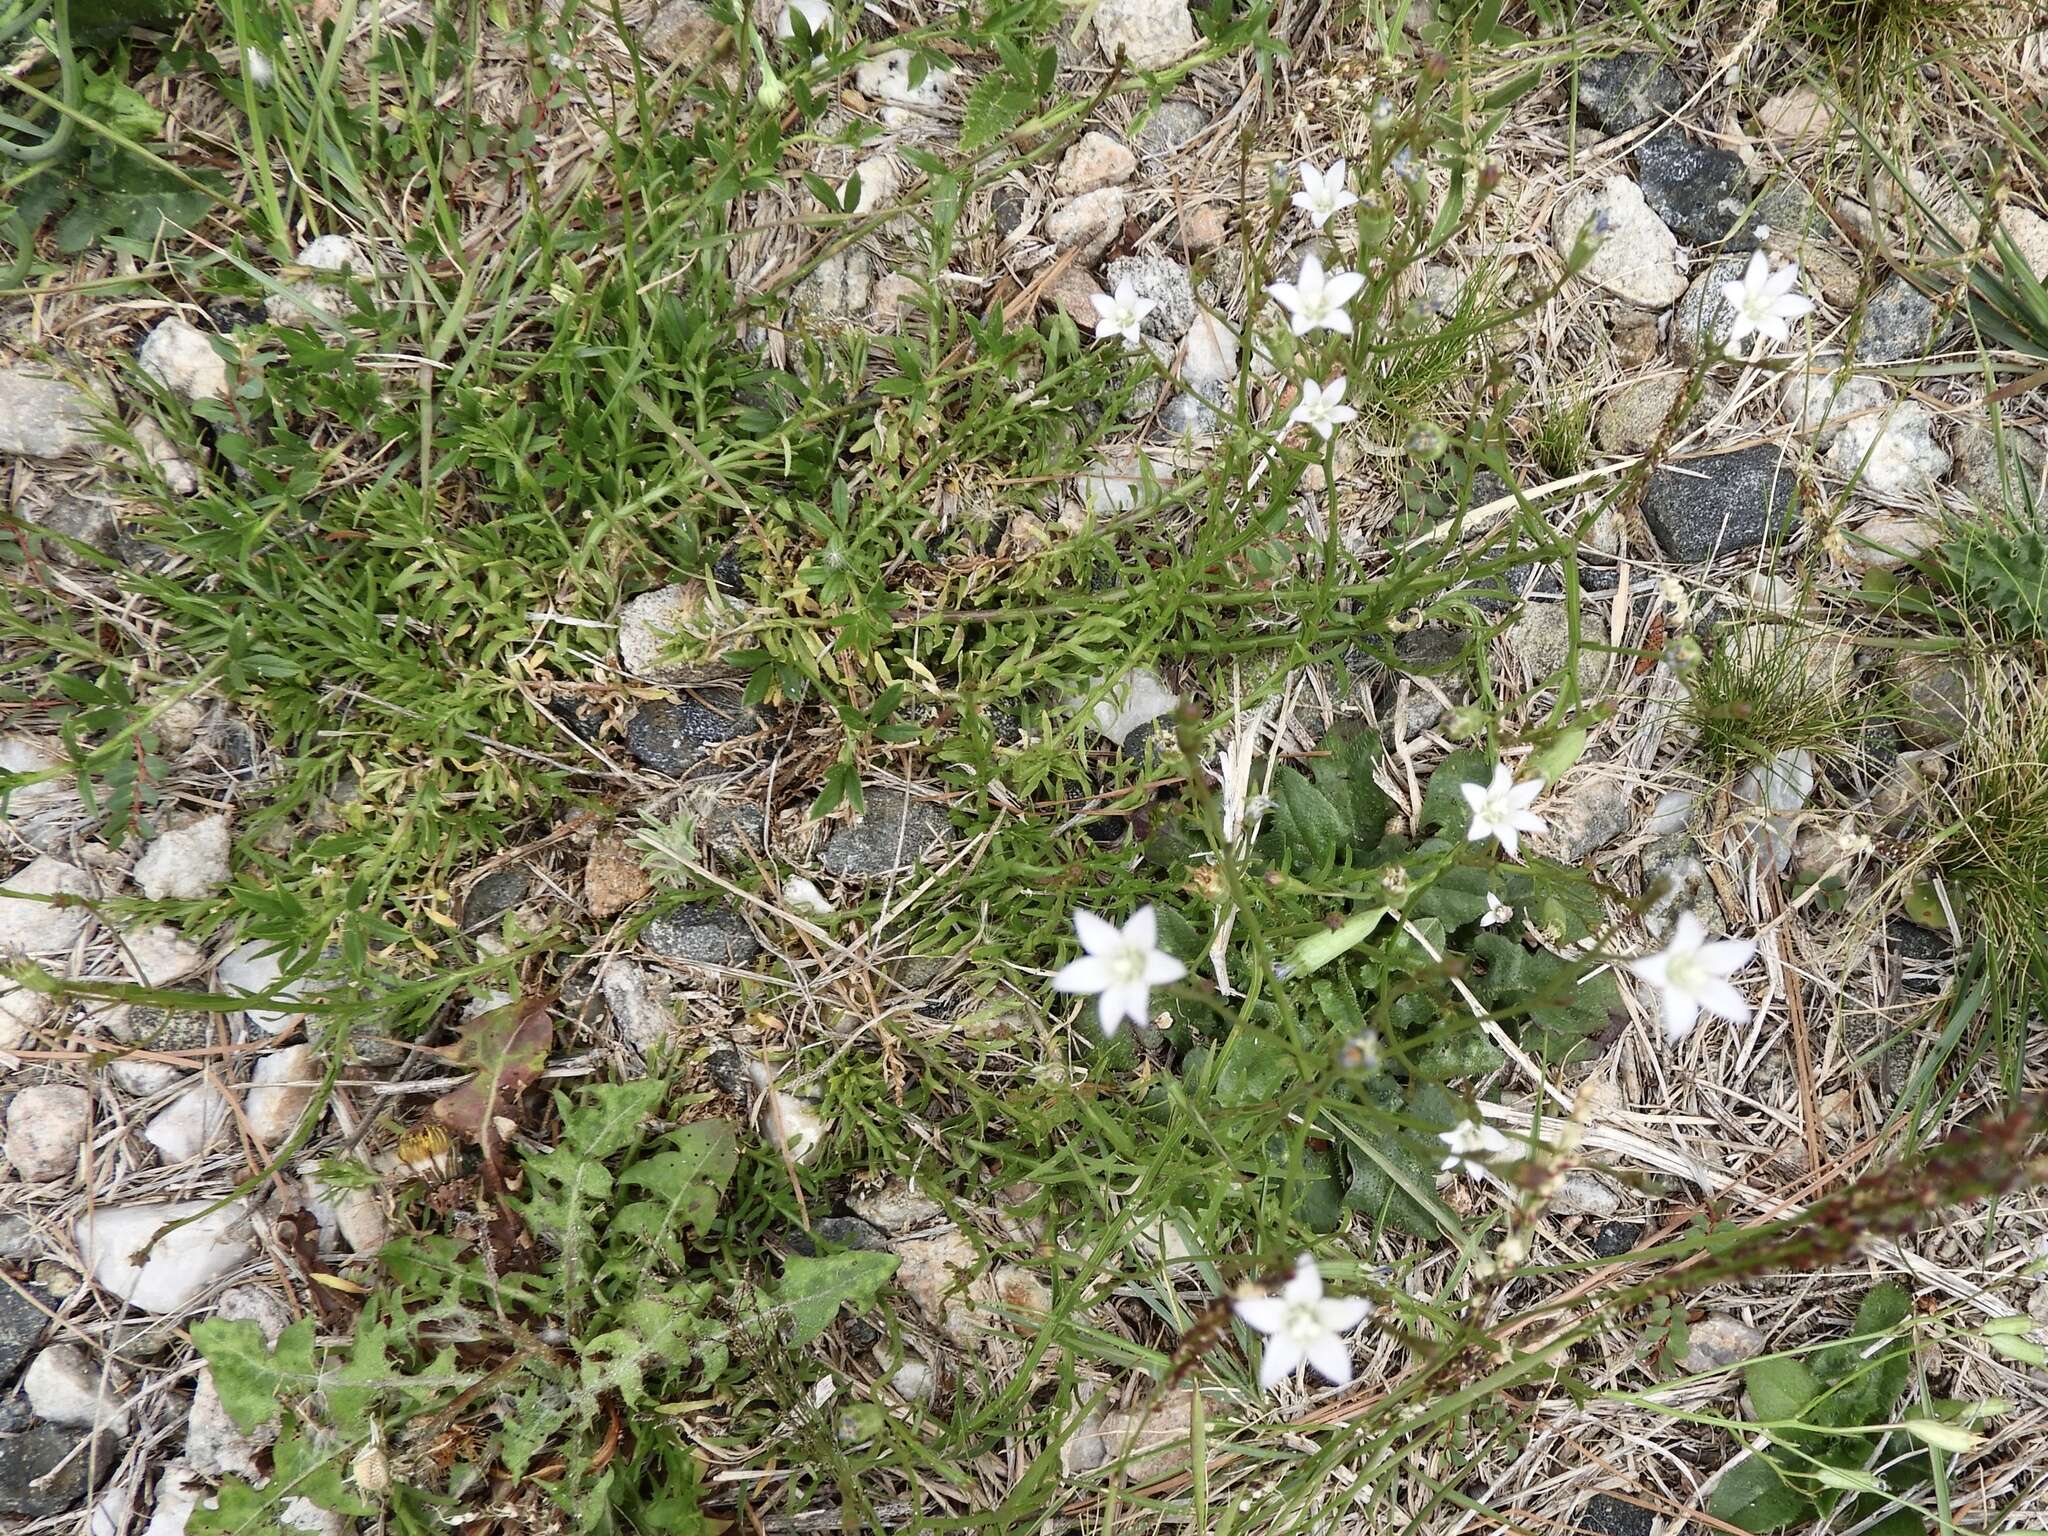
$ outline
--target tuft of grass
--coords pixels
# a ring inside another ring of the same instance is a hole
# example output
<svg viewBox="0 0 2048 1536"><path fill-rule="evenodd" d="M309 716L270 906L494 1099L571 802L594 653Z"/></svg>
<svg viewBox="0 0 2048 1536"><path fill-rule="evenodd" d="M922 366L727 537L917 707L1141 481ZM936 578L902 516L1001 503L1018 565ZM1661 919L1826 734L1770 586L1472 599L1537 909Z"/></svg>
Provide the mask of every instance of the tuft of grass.
<svg viewBox="0 0 2048 1536"><path fill-rule="evenodd" d="M1577 391L1569 391L1542 402L1529 433L1528 446L1540 468L1552 479L1561 479L1581 472L1592 463L1592 434L1593 400L1590 394Z"/></svg>
<svg viewBox="0 0 2048 1536"><path fill-rule="evenodd" d="M1816 753L1838 748L1853 733L1861 717L1844 697L1843 680L1835 673L1843 658L1838 640L1830 635L1771 620L1724 626L1708 637L1704 655L1686 675L1687 692L1679 717L1694 734L1700 755L1713 770L1730 775L1768 762L1782 753L1802 748Z"/></svg>
<svg viewBox="0 0 2048 1536"><path fill-rule="evenodd" d="M2048 683L2032 679L2009 693L1996 687L1988 690L1981 726L1965 733L1958 747L1959 761L1949 789L1951 816L1933 855L1936 868L1963 895L1953 908L1965 914L1997 969L2010 978L2048 973L2048 816Z"/></svg>
<svg viewBox="0 0 2048 1536"><path fill-rule="evenodd" d="M1867 109L1898 93L1901 81L1913 78L1926 62L2016 31L2019 12L1994 0L1790 0L1778 9L1774 27L1783 38L1816 50L1832 64L1834 78Z"/></svg>

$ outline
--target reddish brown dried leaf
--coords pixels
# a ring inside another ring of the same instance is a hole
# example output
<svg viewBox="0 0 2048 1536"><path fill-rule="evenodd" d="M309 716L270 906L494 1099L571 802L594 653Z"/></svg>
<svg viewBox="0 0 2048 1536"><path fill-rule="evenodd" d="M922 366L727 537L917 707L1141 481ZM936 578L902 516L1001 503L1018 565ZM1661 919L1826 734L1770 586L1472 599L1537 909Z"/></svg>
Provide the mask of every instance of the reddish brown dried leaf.
<svg viewBox="0 0 2048 1536"><path fill-rule="evenodd" d="M432 1105L433 1117L453 1131L479 1142L487 1162L495 1165L497 1141L496 1117L512 1115L519 1097L543 1072L553 1037L550 999L545 997L518 1001L484 1014L464 1025L446 1056L454 1065L472 1068L475 1075Z"/></svg>

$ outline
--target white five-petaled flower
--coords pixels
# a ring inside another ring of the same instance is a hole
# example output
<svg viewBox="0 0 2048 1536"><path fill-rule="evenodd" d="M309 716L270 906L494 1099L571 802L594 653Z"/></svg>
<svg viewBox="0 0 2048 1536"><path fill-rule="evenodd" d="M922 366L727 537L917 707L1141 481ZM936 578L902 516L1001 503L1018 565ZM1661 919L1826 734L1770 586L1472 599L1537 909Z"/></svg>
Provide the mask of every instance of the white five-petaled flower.
<svg viewBox="0 0 2048 1536"><path fill-rule="evenodd" d="M1303 1252L1292 1275L1278 1295L1240 1298L1233 1303L1238 1317L1266 1338L1258 1375L1261 1388L1270 1391L1293 1374L1305 1362L1335 1386L1347 1386L1352 1378L1352 1363L1345 1337L1372 1313L1372 1304L1364 1298L1327 1297L1314 1256Z"/></svg>
<svg viewBox="0 0 2048 1536"><path fill-rule="evenodd" d="M1790 340L1790 323L1812 312L1813 301L1795 291L1800 273L1796 261L1772 273L1767 255L1761 250L1754 252L1741 279L1721 284L1721 296L1735 314L1726 343L1732 348L1753 333L1780 344Z"/></svg>
<svg viewBox="0 0 2048 1536"><path fill-rule="evenodd" d="M1519 856L1519 835L1523 832L1543 832L1548 824L1529 809L1545 785L1541 777L1518 783L1509 765L1499 763L1489 784L1464 783L1459 788L1471 812L1467 838L1476 841L1492 835L1511 859Z"/></svg>
<svg viewBox="0 0 2048 1536"><path fill-rule="evenodd" d="M1114 1035L1124 1018L1143 1023L1147 1018L1151 987L1175 982L1187 974L1183 963L1158 948L1156 913L1151 905L1139 908L1121 929L1084 909L1074 911L1074 924L1085 953L1064 967L1052 981L1056 991L1097 995L1100 1024L1105 1035Z"/></svg>
<svg viewBox="0 0 2048 1536"><path fill-rule="evenodd" d="M1267 292L1289 312L1291 328L1295 336L1306 336L1321 328L1348 335L1353 333L1352 319L1345 307L1363 289L1365 279L1357 273L1342 270L1326 274L1319 259L1312 253L1305 255L1297 281L1269 283Z"/></svg>
<svg viewBox="0 0 2048 1536"><path fill-rule="evenodd" d="M1098 339L1113 335L1122 337L1127 348L1135 348L1142 344L1142 322L1157 306L1157 300L1139 295L1127 277L1119 283L1114 295L1093 294L1090 299L1096 311L1095 330Z"/></svg>
<svg viewBox="0 0 2048 1536"><path fill-rule="evenodd" d="M1511 1150L1510 1144L1501 1133L1483 1122L1469 1120L1438 1136L1449 1150L1438 1166L1442 1173L1460 1169L1476 1179L1486 1172L1488 1163L1505 1155Z"/></svg>
<svg viewBox="0 0 2048 1536"><path fill-rule="evenodd" d="M1300 387L1300 397L1287 419L1287 428L1305 424L1327 442L1335 428L1356 418L1357 410L1343 403L1348 381L1340 376L1326 387L1311 379L1304 379Z"/></svg>
<svg viewBox="0 0 2048 1536"><path fill-rule="evenodd" d="M1689 1033L1703 1009L1735 1025L1749 1022L1752 1008L1729 978L1749 964L1758 950L1754 939L1708 940L1706 928L1695 913L1682 910L1663 949L1627 962L1629 972L1659 991L1666 1034L1675 1041Z"/></svg>
<svg viewBox="0 0 2048 1536"><path fill-rule="evenodd" d="M1297 169L1302 188L1293 195L1292 204L1307 213L1314 227L1320 231L1329 219L1360 200L1349 186L1346 159L1339 157L1327 171L1320 171L1310 162L1302 161Z"/></svg>
<svg viewBox="0 0 2048 1536"><path fill-rule="evenodd" d="M1515 914L1512 906L1504 902L1492 891L1487 891L1486 896L1486 911L1479 919L1479 925L1483 928L1491 927L1507 923Z"/></svg>

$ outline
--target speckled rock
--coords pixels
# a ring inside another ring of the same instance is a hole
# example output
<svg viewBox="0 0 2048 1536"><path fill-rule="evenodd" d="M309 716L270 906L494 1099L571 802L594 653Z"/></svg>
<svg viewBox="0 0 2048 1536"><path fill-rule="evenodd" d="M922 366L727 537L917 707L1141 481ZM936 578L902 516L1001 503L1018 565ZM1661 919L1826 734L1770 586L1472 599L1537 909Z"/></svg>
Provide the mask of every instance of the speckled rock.
<svg viewBox="0 0 2048 1536"><path fill-rule="evenodd" d="M1697 272L1671 315L1668 341L1672 357L1688 367L1710 350L1725 347L1733 329L1736 314L1723 295L1724 284L1741 279L1748 260L1747 256L1726 256Z"/></svg>
<svg viewBox="0 0 2048 1536"><path fill-rule="evenodd" d="M1894 569L1923 554L1941 541L1944 532L1939 522L1923 514L1907 511L1883 511L1846 532L1844 555L1853 570Z"/></svg>
<svg viewBox="0 0 2048 1536"><path fill-rule="evenodd" d="M5 1156L18 1178L27 1183L48 1183L71 1177L78 1170L82 1151L92 1138L92 1097L86 1088L69 1084L37 1084L20 1089L9 1104L6 1116Z"/></svg>
<svg viewBox="0 0 2048 1536"><path fill-rule="evenodd" d="M1186 98L1174 97L1164 101L1146 117L1136 136L1136 149L1146 158L1159 158L1179 151L1211 126L1212 119L1208 111L1197 102Z"/></svg>
<svg viewBox="0 0 2048 1536"><path fill-rule="evenodd" d="M1816 446L1825 450L1849 421L1866 417L1878 417L1892 404L1892 388L1882 379L1841 368L1839 354L1822 354L1808 367L1795 361L1783 374L1777 395L1783 416L1799 432L1813 434Z"/></svg>
<svg viewBox="0 0 2048 1536"><path fill-rule="evenodd" d="M99 1487L112 1469L119 1453L119 1440L107 1433L82 1434L76 1429L42 1422L0 1442L0 1514L35 1519L59 1514L79 1506L90 1488ZM91 1445L81 1454L78 1448L89 1440Z"/></svg>
<svg viewBox="0 0 2048 1536"><path fill-rule="evenodd" d="M824 869L841 878L858 879L883 877L905 871L934 848L951 840L951 823L943 808L896 790L876 789L865 792L866 808L859 821L832 834L819 857Z"/></svg>
<svg viewBox="0 0 2048 1536"><path fill-rule="evenodd" d="M1120 54L1134 69L1155 70L1174 64L1195 50L1198 39L1187 0L1100 0L1093 17L1098 46L1105 59L1114 61Z"/></svg>
<svg viewBox="0 0 2048 1536"><path fill-rule="evenodd" d="M1689 1373L1725 1368L1748 1360L1763 1352L1765 1339L1755 1328L1732 1317L1714 1314L1688 1327L1688 1347L1680 1368Z"/></svg>
<svg viewBox="0 0 2048 1536"><path fill-rule="evenodd" d="M90 398L71 384L28 368L0 367L0 453L52 460L87 447L95 441L99 413Z"/></svg>
<svg viewBox="0 0 2048 1536"><path fill-rule="evenodd" d="M1954 437L1956 482L1971 498L1987 506L2019 512L2041 502L2044 468L2048 468L2048 453L2037 434L2006 422L1996 432L1985 422L1970 422L1959 428Z"/></svg>
<svg viewBox="0 0 2048 1536"><path fill-rule="evenodd" d="M682 906L649 922L641 933L641 941L648 949L665 958L688 964L736 966L744 965L759 953L760 945L742 914L723 904L704 903Z"/></svg>
<svg viewBox="0 0 2048 1536"><path fill-rule="evenodd" d="M1075 198L1053 209L1044 220L1044 234L1058 248L1078 250L1082 262L1093 262L1122 230L1126 213L1126 198L1122 187L1107 186Z"/></svg>
<svg viewBox="0 0 2048 1536"><path fill-rule="evenodd" d="M827 256L795 287L794 298L798 306L824 316L844 319L862 317L868 309L875 278L873 257L855 245Z"/></svg>
<svg viewBox="0 0 2048 1536"><path fill-rule="evenodd" d="M1865 302L1852 353L1859 363L1883 363L1916 361L1928 354L1932 341L1934 310L1932 301L1902 277L1894 276L1879 285Z"/></svg>
<svg viewBox="0 0 2048 1536"><path fill-rule="evenodd" d="M1628 784L1607 773L1584 773L1568 779L1538 807L1548 824L1546 832L1533 835L1537 847L1560 862L1571 864L1606 847L1628 831L1633 815Z"/></svg>
<svg viewBox="0 0 2048 1536"><path fill-rule="evenodd" d="M1896 658L1894 674L1902 699L1897 724L1901 735L1916 748L1938 748L1958 740L1978 719L1983 711L1975 673L1968 660L1949 653L1906 653Z"/></svg>
<svg viewBox="0 0 2048 1536"><path fill-rule="evenodd" d="M712 63L729 48L730 29L716 18L701 0L668 0L656 10L639 36L642 50L654 59L680 67L686 73Z"/></svg>
<svg viewBox="0 0 2048 1536"><path fill-rule="evenodd" d="M1170 342L1180 339L1194 322L1197 311L1191 276L1183 264L1159 255L1137 255L1111 260L1106 270L1106 285L1113 293L1126 281L1140 297L1151 299L1155 306L1141 325L1144 333Z"/></svg>
<svg viewBox="0 0 2048 1536"><path fill-rule="evenodd" d="M1091 130L1067 150L1054 177L1054 192L1063 197L1075 197L1105 187L1127 183L1136 172L1136 156L1128 147L1106 133Z"/></svg>
<svg viewBox="0 0 2048 1536"><path fill-rule="evenodd" d="M1686 93L1683 84L1657 54L1637 53L1586 61L1579 66L1576 81L1578 114L1591 125L1616 135L1672 115L1683 105Z"/></svg>
<svg viewBox="0 0 2048 1536"><path fill-rule="evenodd" d="M1594 438L1602 449L1613 454L1644 453L1663 435L1680 398L1684 395L1689 381L1684 373L1669 371L1629 380L1605 399L1594 420ZM1674 437L1712 418L1723 392L1710 384L1671 430Z"/></svg>
<svg viewBox="0 0 2048 1536"><path fill-rule="evenodd" d="M1843 422L1827 454L1827 464L1832 473L1861 492L1881 498L1930 496L1950 467L1950 457L1933 438L1933 416L1915 400L1896 403L1887 410Z"/></svg>
<svg viewBox="0 0 2048 1536"><path fill-rule="evenodd" d="M1559 255L1569 258L1586 230L1597 236L1597 244L1580 276L1630 303L1655 310L1674 303L1685 293L1685 280L1678 263L1678 241L1648 205L1639 186L1627 177L1612 175L1597 183L1581 186L1560 199L1553 212L1552 233Z"/></svg>
<svg viewBox="0 0 2048 1536"><path fill-rule="evenodd" d="M705 581L693 579L640 594L620 607L618 622L618 644L621 666L628 674L651 682L690 687L705 686L732 679L739 675L719 658L719 642L739 621L738 607ZM671 656L671 648L688 654Z"/></svg>
<svg viewBox="0 0 2048 1536"><path fill-rule="evenodd" d="M317 275L292 279L286 283L287 293L268 296L265 309L270 320L282 324L306 324L313 321L338 319L354 312L355 301L347 282L334 279L350 279L366 285L376 277L372 261L355 242L343 235L322 235L302 247L296 255L295 265Z"/></svg>
<svg viewBox="0 0 2048 1536"><path fill-rule="evenodd" d="M744 704L735 690L714 690L677 699L651 701L640 706L628 722L626 737L629 753L644 766L672 777L681 777L711 748L755 733L763 723L758 713Z"/></svg>
<svg viewBox="0 0 2048 1536"><path fill-rule="evenodd" d="M1649 206L1680 241L1697 247L1721 242L1744 220L1751 198L1751 179L1742 158L1732 151L1697 141L1670 126L1635 145L1638 180Z"/></svg>
<svg viewBox="0 0 2048 1536"><path fill-rule="evenodd" d="M1719 554L1755 548L1793 525L1794 470L1776 447L1769 444L1657 466L1650 475L1643 503L1643 514L1662 552L1673 561L1703 562Z"/></svg>

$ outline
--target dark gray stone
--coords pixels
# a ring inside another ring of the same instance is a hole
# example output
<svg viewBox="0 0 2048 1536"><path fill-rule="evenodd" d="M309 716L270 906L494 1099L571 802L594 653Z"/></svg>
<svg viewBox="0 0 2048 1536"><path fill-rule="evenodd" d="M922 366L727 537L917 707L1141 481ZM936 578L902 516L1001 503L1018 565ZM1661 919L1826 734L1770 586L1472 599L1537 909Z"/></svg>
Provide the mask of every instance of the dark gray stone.
<svg viewBox="0 0 2048 1536"><path fill-rule="evenodd" d="M1638 53L1584 62L1577 71L1577 103L1581 119L1610 133L1621 133L1673 115L1684 102L1686 92L1680 80L1660 58L1653 54Z"/></svg>
<svg viewBox="0 0 2048 1536"><path fill-rule="evenodd" d="M749 804L721 804L709 811L703 823L705 841L722 865L732 868L748 868L753 857L765 850L765 819L759 807Z"/></svg>
<svg viewBox="0 0 2048 1536"><path fill-rule="evenodd" d="M1428 676L1462 660L1467 642L1466 631L1449 625L1426 625L1395 637L1394 653L1403 670Z"/></svg>
<svg viewBox="0 0 2048 1536"><path fill-rule="evenodd" d="M1898 729L1912 745L1925 749L1939 748L1958 740L1976 724L1982 712L1975 673L1967 661L1945 653L1907 653L1898 658L1893 669L1902 696L1897 721Z"/></svg>
<svg viewBox="0 0 2048 1536"><path fill-rule="evenodd" d="M44 547L56 563L67 566L89 566L93 562L63 541L70 541L102 554L114 554L119 542L119 523L112 504L83 496L63 495L44 507L36 508L24 502L19 510L23 520L55 537Z"/></svg>
<svg viewBox="0 0 2048 1536"><path fill-rule="evenodd" d="M1673 357L1682 364L1691 365L1703 355L1725 347L1736 322L1736 313L1723 294L1725 284L1742 279L1749 258L1730 254L1695 272L1687 290L1671 313L1668 340Z"/></svg>
<svg viewBox="0 0 2048 1536"><path fill-rule="evenodd" d="M1796 517L1791 504L1795 474L1776 445L1759 446L1687 461L1680 465L1661 465L1651 472L1643 502L1643 513L1661 551L1672 561L1703 563L1721 554L1755 548L1792 527Z"/></svg>
<svg viewBox="0 0 2048 1536"><path fill-rule="evenodd" d="M26 1217L10 1212L0 1212L0 1260L20 1260L30 1257L39 1247L34 1227Z"/></svg>
<svg viewBox="0 0 2048 1536"><path fill-rule="evenodd" d="M789 1233L790 1247L802 1256L811 1257L825 1250L850 1250L884 1253L893 1251L887 1236L865 1220L850 1216L830 1216L817 1220L808 1233L799 1230Z"/></svg>
<svg viewBox="0 0 2048 1536"><path fill-rule="evenodd" d="M1022 228L1030 212L1030 199L1027 193L1017 186L1007 183L998 183L991 193L991 216L996 232L1001 238L1008 239Z"/></svg>
<svg viewBox="0 0 2048 1536"><path fill-rule="evenodd" d="M1577 1515L1572 1524L1572 1536L1650 1536L1654 1522L1652 1511L1640 1504L1628 1502L1606 1494L1594 1495Z"/></svg>
<svg viewBox="0 0 2048 1536"><path fill-rule="evenodd" d="M0 1439L0 1514L37 1518L58 1514L80 1505L89 1489L97 1486L115 1464L119 1447L115 1437L104 1433L90 1435L91 1447L50 1476L87 1439L77 1429L49 1424L39 1424L19 1434Z"/></svg>
<svg viewBox="0 0 2048 1536"><path fill-rule="evenodd" d="M24 1394L18 1391L0 1398L0 1435L16 1433L29 1427L34 1420L35 1415Z"/></svg>
<svg viewBox="0 0 2048 1536"><path fill-rule="evenodd" d="M1720 243L1743 222L1750 200L1750 178L1741 157L1733 152L1693 141L1673 126L1636 145L1637 178L1649 206L1682 242L1696 246Z"/></svg>
<svg viewBox="0 0 2048 1536"><path fill-rule="evenodd" d="M729 907L711 904L682 906L651 921L641 933L641 941L646 947L664 958L691 964L739 966L757 956L761 947L743 917Z"/></svg>
<svg viewBox="0 0 2048 1536"><path fill-rule="evenodd" d="M1926 356L1932 342L1934 315L1933 302L1903 278L1894 276L1878 286L1865 301L1853 351L1856 362L1881 363L1916 361Z"/></svg>
<svg viewBox="0 0 2048 1536"><path fill-rule="evenodd" d="M1613 1258L1632 1251L1641 1238L1643 1228L1640 1223L1618 1220L1611 1220L1604 1223L1595 1235L1591 1246L1596 1257Z"/></svg>
<svg viewBox="0 0 2048 1536"><path fill-rule="evenodd" d="M530 876L523 867L510 866L490 872L473 885L465 898L462 911L463 927L473 929L492 923L525 898L531 886Z"/></svg>
<svg viewBox="0 0 2048 1536"><path fill-rule="evenodd" d="M712 1052L704 1061L705 1071L719 1091L741 1102L750 1102L755 1088L746 1059L737 1050L727 1047Z"/></svg>
<svg viewBox="0 0 2048 1536"><path fill-rule="evenodd" d="M641 765L670 777L681 777L713 746L754 734L763 724L757 712L743 704L735 692L653 701L643 704L627 723L627 748Z"/></svg>
<svg viewBox="0 0 2048 1536"><path fill-rule="evenodd" d="M1160 103L1136 134L1135 147L1140 156L1155 157L1172 154L1210 127L1211 117L1207 110L1195 102L1184 98L1170 98Z"/></svg>
<svg viewBox="0 0 2048 1536"><path fill-rule="evenodd" d="M49 1321L45 1308L54 1307L54 1298L41 1288L9 1278L0 1278L0 1388L12 1382L36 1347Z"/></svg>
<svg viewBox="0 0 2048 1536"><path fill-rule="evenodd" d="M934 846L950 839L950 821L943 808L917 800L898 790L877 790L866 793L866 809L860 821L833 834L819 858L826 871L843 878L876 877L904 871Z"/></svg>

